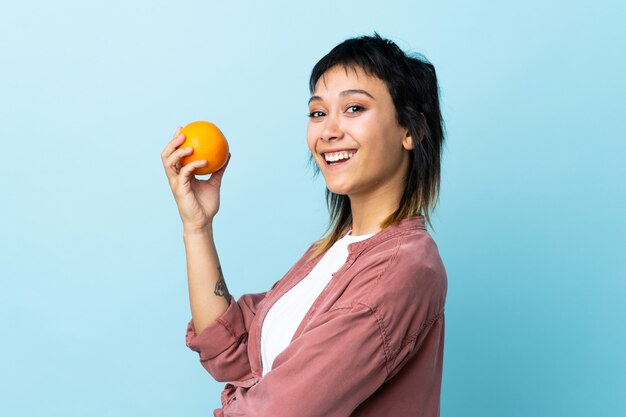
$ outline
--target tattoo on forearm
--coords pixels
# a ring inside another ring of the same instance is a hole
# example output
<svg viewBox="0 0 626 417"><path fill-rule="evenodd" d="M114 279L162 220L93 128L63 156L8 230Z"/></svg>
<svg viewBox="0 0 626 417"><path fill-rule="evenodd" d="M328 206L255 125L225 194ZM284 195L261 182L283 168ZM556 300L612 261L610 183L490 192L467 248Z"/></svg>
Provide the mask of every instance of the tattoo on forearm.
<svg viewBox="0 0 626 417"><path fill-rule="evenodd" d="M219 273L220 275L215 287L214 294L220 296L224 296L228 303L230 304L231 300L231 297L229 293L226 285L221 267L222 266L218 266Z"/></svg>

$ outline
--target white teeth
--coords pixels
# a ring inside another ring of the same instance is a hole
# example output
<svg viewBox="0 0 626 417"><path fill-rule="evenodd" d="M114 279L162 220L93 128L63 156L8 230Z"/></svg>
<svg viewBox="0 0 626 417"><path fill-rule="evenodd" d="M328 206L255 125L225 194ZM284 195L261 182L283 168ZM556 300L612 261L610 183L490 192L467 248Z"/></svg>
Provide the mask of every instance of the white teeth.
<svg viewBox="0 0 626 417"><path fill-rule="evenodd" d="M348 159L352 157L355 153L356 152L350 152L344 151L342 152L338 152L330 154L325 154L324 156L326 160L326 161L331 162L337 161L341 159Z"/></svg>

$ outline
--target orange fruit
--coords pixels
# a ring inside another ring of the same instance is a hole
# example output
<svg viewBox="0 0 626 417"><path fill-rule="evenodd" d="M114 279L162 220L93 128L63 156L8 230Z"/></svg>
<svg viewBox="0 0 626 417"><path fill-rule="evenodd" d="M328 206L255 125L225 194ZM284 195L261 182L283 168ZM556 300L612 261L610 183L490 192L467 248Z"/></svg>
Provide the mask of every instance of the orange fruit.
<svg viewBox="0 0 626 417"><path fill-rule="evenodd" d="M212 123L205 121L195 121L185 126L180 133L185 134L185 141L180 147L192 146L193 150L191 154L181 158L180 162L183 166L193 161L202 160L207 160L207 165L194 170L194 175L204 175L213 173L223 167L227 160L229 152L229 146L225 137L218 127Z"/></svg>

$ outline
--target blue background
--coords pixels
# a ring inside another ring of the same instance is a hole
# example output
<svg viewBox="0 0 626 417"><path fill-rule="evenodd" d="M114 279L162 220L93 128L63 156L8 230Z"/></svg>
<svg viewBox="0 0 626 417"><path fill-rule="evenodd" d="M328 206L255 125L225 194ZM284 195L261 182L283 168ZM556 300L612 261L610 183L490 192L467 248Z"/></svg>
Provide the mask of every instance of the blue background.
<svg viewBox="0 0 626 417"><path fill-rule="evenodd" d="M626 227L624 116L626 92L626 7L620 1L411 2L399 1L323 2L255 2L72 1L4 3L0 10L0 135L2 139L1 186L0 414L10 416L207 416L218 405L222 384L214 382L184 343L184 330L190 317L181 224L159 155L177 127L199 118L217 123L230 141L232 159L222 182L222 207L215 221L216 242L229 288L234 295L265 290L289 269L327 224L323 177L312 178L305 138L309 72L317 60L345 38L377 31L403 48L424 53L438 69L447 134L440 199L431 230L448 271L447 321L441 416L626 416L626 291L624 262Z"/></svg>

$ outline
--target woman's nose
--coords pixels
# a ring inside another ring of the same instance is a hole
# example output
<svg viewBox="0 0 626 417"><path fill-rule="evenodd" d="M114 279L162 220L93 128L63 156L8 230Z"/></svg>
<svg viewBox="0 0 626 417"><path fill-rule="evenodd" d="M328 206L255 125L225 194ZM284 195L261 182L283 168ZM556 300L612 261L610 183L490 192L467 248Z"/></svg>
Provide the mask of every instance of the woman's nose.
<svg viewBox="0 0 626 417"><path fill-rule="evenodd" d="M342 138L344 134L338 119L334 116L327 114L323 130L320 137L322 140L329 141Z"/></svg>

